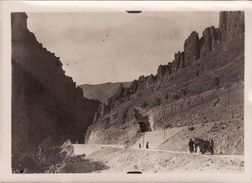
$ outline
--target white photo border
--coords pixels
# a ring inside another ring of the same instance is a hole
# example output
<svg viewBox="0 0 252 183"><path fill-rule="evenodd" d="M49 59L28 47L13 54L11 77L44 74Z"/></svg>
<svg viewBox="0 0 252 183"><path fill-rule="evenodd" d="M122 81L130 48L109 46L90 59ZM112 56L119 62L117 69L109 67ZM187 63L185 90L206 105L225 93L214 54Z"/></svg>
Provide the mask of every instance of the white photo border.
<svg viewBox="0 0 252 183"><path fill-rule="evenodd" d="M49 1L2 1L0 4L0 81L0 169L0 181L3 182L252 182L252 121L252 60L252 21L252 2L246 1L183 1ZM144 174L140 175L95 173L71 174L73 173L63 174L12 174L11 167L11 24L10 13L13 12L99 12L120 12L130 10L152 11L156 12L160 11L164 12L166 11L173 12L178 11L182 12L205 11L228 11L241 10L245 12L245 66L244 107L245 111L244 116L245 129L244 138L244 156L245 168L243 173L228 173L224 174L214 173L188 173Z"/></svg>

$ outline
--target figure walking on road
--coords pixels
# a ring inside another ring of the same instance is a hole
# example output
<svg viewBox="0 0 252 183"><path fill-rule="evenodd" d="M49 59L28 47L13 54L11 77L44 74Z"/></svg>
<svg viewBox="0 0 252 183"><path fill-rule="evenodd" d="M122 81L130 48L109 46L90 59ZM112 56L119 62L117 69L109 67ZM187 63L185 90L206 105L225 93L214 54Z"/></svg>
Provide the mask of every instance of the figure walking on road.
<svg viewBox="0 0 252 183"><path fill-rule="evenodd" d="M194 146L194 152L199 153L200 150L198 150L200 145L200 139L198 138L194 138L194 142L193 140Z"/></svg>
<svg viewBox="0 0 252 183"><path fill-rule="evenodd" d="M194 150L194 143L190 137L190 139L188 144L189 148L189 152L192 153Z"/></svg>
<svg viewBox="0 0 252 183"><path fill-rule="evenodd" d="M214 142L212 138L210 141L210 152L213 156L214 152Z"/></svg>
<svg viewBox="0 0 252 183"><path fill-rule="evenodd" d="M146 149L149 149L149 142L147 142L146 145Z"/></svg>

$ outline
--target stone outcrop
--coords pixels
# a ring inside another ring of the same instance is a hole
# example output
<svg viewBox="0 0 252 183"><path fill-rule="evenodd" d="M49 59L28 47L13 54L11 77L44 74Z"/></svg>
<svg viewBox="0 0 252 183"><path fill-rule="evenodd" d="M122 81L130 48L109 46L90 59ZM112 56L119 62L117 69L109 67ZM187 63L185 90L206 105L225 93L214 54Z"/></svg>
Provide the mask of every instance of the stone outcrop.
<svg viewBox="0 0 252 183"><path fill-rule="evenodd" d="M12 152L13 162L23 153L27 153L31 152L39 146L43 140L50 138L54 144L61 143L70 138L72 142L84 142L84 135L87 127L91 124L100 102L94 100L90 100L83 97L82 89L76 86L71 77L65 76L60 59L50 52L45 49L36 39L33 33L27 29L27 15L24 13L11 13L12 37Z"/></svg>
<svg viewBox="0 0 252 183"><path fill-rule="evenodd" d="M174 62L173 60L172 65L174 65L174 69L172 70L179 70L181 68L185 68L185 67L184 52L180 52L180 50L177 54L176 52L174 56ZM171 71L168 73L171 74ZM169 67L169 64L168 65Z"/></svg>
<svg viewBox="0 0 252 183"><path fill-rule="evenodd" d="M145 79L145 87L148 88L152 87L156 82L156 77L155 76L151 74L152 75L147 76Z"/></svg>
<svg viewBox="0 0 252 183"><path fill-rule="evenodd" d="M194 64L195 60L199 59L200 44L199 37L197 32L193 31L185 41L184 44L184 54L185 66L190 66L193 62Z"/></svg>
<svg viewBox="0 0 252 183"><path fill-rule="evenodd" d="M138 81L136 80L132 81L132 82L130 86L130 90L133 94L134 93L137 91L138 83L137 85Z"/></svg>
<svg viewBox="0 0 252 183"><path fill-rule="evenodd" d="M167 72L172 73L172 69L171 65L172 67L171 63L170 66L166 65L159 65L157 72L157 82L161 82L162 81L164 76Z"/></svg>
<svg viewBox="0 0 252 183"><path fill-rule="evenodd" d="M212 26L207 28L203 31L203 36L200 41L201 44L200 49L200 58L204 58L209 52L213 51L216 47L216 46L220 44L220 31L218 27L216 30L216 28Z"/></svg>
<svg viewBox="0 0 252 183"><path fill-rule="evenodd" d="M245 26L244 23L244 12L240 11L222 11L224 12L220 12L219 26L221 34L221 41L231 40L236 38L238 36L242 36L240 35L244 33Z"/></svg>

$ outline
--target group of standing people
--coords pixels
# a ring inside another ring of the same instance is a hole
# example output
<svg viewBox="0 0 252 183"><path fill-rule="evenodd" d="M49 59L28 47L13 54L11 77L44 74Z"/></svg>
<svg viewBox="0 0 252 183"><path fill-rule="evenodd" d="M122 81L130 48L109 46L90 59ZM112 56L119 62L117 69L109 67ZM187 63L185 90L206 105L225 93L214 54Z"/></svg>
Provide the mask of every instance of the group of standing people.
<svg viewBox="0 0 252 183"><path fill-rule="evenodd" d="M208 140L204 140L200 138L194 138L194 140L191 139L191 137L188 144L189 150L190 153L197 152L195 153L200 152L203 154L208 151L212 154L214 154L214 143L213 139Z"/></svg>
<svg viewBox="0 0 252 183"><path fill-rule="evenodd" d="M146 149L149 149L149 142L147 142L145 146ZM139 144L139 149L141 149L141 145L142 146L140 142Z"/></svg>

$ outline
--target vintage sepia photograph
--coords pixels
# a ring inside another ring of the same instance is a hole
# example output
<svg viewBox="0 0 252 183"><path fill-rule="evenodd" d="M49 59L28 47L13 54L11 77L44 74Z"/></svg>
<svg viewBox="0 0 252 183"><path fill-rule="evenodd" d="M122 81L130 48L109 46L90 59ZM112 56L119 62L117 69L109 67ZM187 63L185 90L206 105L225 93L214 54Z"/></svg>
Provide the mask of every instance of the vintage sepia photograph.
<svg viewBox="0 0 252 183"><path fill-rule="evenodd" d="M140 11L101 12L11 12L11 19L11 148L11 168L13 174L31 174L35 173L52 174L73 173L156 174L197 172L204 173L244 173L244 57L245 11L197 11L161 12Z"/></svg>

